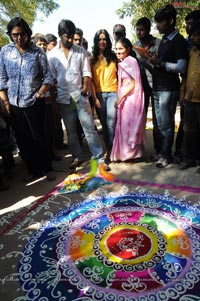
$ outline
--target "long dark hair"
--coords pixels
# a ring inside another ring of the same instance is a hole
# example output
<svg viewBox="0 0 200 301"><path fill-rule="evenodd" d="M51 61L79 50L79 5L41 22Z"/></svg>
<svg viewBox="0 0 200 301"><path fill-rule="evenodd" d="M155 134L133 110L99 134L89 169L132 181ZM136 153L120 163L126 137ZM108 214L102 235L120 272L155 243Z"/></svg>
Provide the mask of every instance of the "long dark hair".
<svg viewBox="0 0 200 301"><path fill-rule="evenodd" d="M117 62L117 59L115 54L113 50L112 49L112 44L110 36L106 29L100 29L100 30L96 32L93 42L94 44L92 48L93 59L92 60L92 64L94 64L98 61L98 57L100 53L99 46L98 47L99 39L100 34L104 34L106 38L107 46L104 51L103 54L106 59L106 60L109 65L111 61Z"/></svg>
<svg viewBox="0 0 200 301"><path fill-rule="evenodd" d="M19 27L23 28L23 29L26 33L28 38L28 42L32 41L31 40L32 31L28 24L23 18L19 17L14 17L16 18L11 19L9 23L7 25L7 34L11 37L9 38L13 41L11 34L12 31L14 27Z"/></svg>

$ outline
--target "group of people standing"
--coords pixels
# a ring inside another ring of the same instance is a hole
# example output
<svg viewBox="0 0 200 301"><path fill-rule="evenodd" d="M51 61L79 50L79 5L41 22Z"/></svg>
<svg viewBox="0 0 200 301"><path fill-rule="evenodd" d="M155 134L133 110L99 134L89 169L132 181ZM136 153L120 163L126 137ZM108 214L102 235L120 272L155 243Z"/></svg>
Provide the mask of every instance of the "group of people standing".
<svg viewBox="0 0 200 301"><path fill-rule="evenodd" d="M150 34L151 24L149 19L145 17L138 20L136 27L138 41L133 44L126 37L125 27L117 23L112 31L116 45L112 45L111 37L105 28L97 31L94 37L94 43L91 54L87 50L87 42L83 37L83 33L71 20L65 19L61 20L58 26L59 45L46 52L42 48L42 36L32 38L32 32L26 21L19 17L13 19L8 23L7 30L11 43L2 47L0 54L0 97L4 112L9 117L9 121L14 131L17 144L22 158L27 165L28 173L24 180L29 181L43 174L51 181L56 178L52 165L53 155L53 146L49 149L44 128L44 118L46 110L45 99L47 95L57 100L58 110L66 128L69 150L72 156L72 161L69 168L74 169L83 163L83 156L79 132L81 128L87 141L92 157L100 164L104 164L104 170L110 171L110 161L132 161L143 157L145 141L145 124L149 103L151 98L153 113L153 136L156 153L152 157L156 167L164 168L172 161L172 148L174 137L174 118L177 104L180 98L180 78L185 89L184 98L186 103L184 115L185 132L183 136L182 169L195 165L200 159L200 151L195 140L200 131L199 98L198 82L200 77L199 52L199 20L190 26L189 39L194 45L188 65L189 54L187 42L176 28L176 11L173 5L166 5L156 12L155 20L159 33L164 36L161 40L154 37ZM104 147L102 145L94 121L92 100L102 127ZM56 115L55 107L51 116ZM194 100L195 106L191 105Z"/></svg>

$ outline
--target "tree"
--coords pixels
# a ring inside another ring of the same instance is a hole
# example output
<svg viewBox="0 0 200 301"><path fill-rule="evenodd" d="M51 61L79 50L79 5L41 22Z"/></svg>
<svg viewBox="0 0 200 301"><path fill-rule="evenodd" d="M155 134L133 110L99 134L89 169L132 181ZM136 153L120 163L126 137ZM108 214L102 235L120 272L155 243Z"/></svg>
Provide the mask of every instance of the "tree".
<svg viewBox="0 0 200 301"><path fill-rule="evenodd" d="M47 16L60 6L53 0L8 0L1 0L0 5L0 44L1 46L7 43L8 42L8 38L6 34L6 27L8 22L14 17L20 16L25 19L30 26L31 26L36 18L37 12L37 11L41 11L45 16Z"/></svg>
<svg viewBox="0 0 200 301"><path fill-rule="evenodd" d="M186 15L191 11L195 9L200 9L200 0L192 1L179 1L181 0L175 1L167 1L163 2L162 0L132 0L128 2L124 2L122 8L118 9L116 12L119 16L122 19L127 16L132 17L132 19L131 23L134 29L135 27L136 21L140 18L145 16L149 18L153 23L154 19L154 16L157 10L163 6L167 4L173 4L174 2L178 2L180 3L180 7L176 7L178 13L177 16L177 26L182 33L186 32L185 31L185 22L183 21ZM182 7L181 2L185 2L183 6Z"/></svg>

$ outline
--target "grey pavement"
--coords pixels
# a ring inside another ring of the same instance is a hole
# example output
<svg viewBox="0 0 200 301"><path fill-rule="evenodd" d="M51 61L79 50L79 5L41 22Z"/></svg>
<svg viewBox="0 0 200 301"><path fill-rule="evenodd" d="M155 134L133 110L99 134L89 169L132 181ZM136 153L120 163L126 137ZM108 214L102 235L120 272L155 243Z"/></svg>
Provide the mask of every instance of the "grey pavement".
<svg viewBox="0 0 200 301"><path fill-rule="evenodd" d="M26 171L25 166L19 156L15 157L14 177L8 180L10 187L8 190L0 192L0 222L1 226L0 231L10 225L12 226L6 234L0 237L0 254L1 265L0 278L9 280L0 287L0 300L7 301L20 300L24 300L24 294L19 286L18 281L10 277L17 274L17 268L23 247L27 239L33 231L37 230L44 221L49 219L55 213L66 207L66 203L71 202L77 202L83 198L84 194L59 195L59 197L45 202L41 204L39 201L43 196L54 189L54 187L63 181L70 171L68 167L71 161L71 157L67 148L60 151L63 161L56 162L52 162L57 174L57 179L49 183L44 177L30 183L26 184L22 181L23 176ZM146 130L147 138L144 156L140 162L128 164L126 163L111 163L111 173L115 175L115 179L112 184L104 186L107 191L120 193L124 191L134 192L139 190L143 190L155 194L163 194L182 199L194 203L200 203L200 175L196 173L195 167L182 171L179 170L177 164L169 164L166 168L162 169L157 168L149 159L150 155L154 152L153 147L152 134L152 130ZM89 170L89 164L90 154L85 140L83 146L85 157L85 163L76 171L80 173L87 173ZM98 193L97 191L91 191L88 195ZM86 198L89 193L85 193ZM36 208L32 208L36 203ZM17 223L12 224L13 221Z"/></svg>
<svg viewBox="0 0 200 301"><path fill-rule="evenodd" d="M171 184L178 187L183 186L190 186L196 188L200 187L200 175L196 173L196 167L193 167L186 170L180 171L177 164L170 164L166 167L162 169L155 167L153 163L149 159L150 155L154 152L152 140L152 130L146 130L147 138L143 160L140 162L132 164L122 163L111 163L111 171L116 177L116 179L127 181L133 181L133 186L136 181L146 183L153 183L161 186ZM32 183L25 184L22 179L26 171L22 160L17 155L15 158L15 166L13 171L14 177L8 180L10 188L8 190L0 192L0 214L6 213L29 204L38 199L53 189L58 184L63 181L70 171L68 167L71 161L71 157L67 148L65 150L61 150L60 154L62 157L62 161L52 163L56 171L57 177L56 181L49 182L43 177ZM83 146L86 162L77 170L82 173L87 172L89 168L89 162L90 154L86 142L84 141Z"/></svg>

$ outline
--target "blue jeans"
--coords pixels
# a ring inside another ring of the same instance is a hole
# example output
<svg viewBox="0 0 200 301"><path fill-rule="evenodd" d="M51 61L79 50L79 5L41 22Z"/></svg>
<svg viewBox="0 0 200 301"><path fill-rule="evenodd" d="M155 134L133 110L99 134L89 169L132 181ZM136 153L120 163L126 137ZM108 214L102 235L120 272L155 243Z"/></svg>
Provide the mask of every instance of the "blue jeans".
<svg viewBox="0 0 200 301"><path fill-rule="evenodd" d="M171 157L171 150L173 143L174 138L175 120L176 105L179 98L179 89L174 91L153 91L152 97L153 119L153 129L154 147L157 153L161 154L161 156L167 159Z"/></svg>
<svg viewBox="0 0 200 301"><path fill-rule="evenodd" d="M111 152L114 136L116 120L116 116L117 112L116 107L115 109L114 104L117 99L117 92L104 92L100 93L100 92L96 94L101 104L101 108L96 108L96 111L100 120L102 126L103 138L106 149L107 152Z"/></svg>
<svg viewBox="0 0 200 301"><path fill-rule="evenodd" d="M92 158L98 159L103 157L103 149L97 132L95 128L91 107L89 101L87 97L80 96L79 102L74 102L71 98L70 104L59 104L61 115L63 119L66 128L68 139L69 148L73 159L77 159L81 160L83 156L77 132L77 118L79 118L81 124L88 144L90 151L92 154Z"/></svg>

